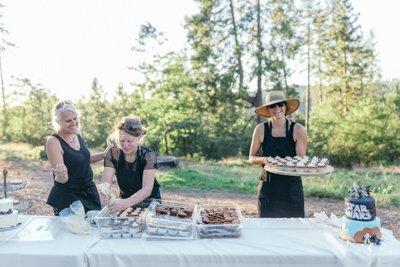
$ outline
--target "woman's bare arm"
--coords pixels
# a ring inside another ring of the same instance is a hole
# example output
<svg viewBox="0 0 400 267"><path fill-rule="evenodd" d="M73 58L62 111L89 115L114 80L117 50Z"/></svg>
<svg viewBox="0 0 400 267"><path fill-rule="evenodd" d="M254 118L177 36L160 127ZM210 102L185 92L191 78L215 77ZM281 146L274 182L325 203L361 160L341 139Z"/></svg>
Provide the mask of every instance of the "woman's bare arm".
<svg viewBox="0 0 400 267"><path fill-rule="evenodd" d="M62 183L66 183L68 180L68 172L64 162L61 145L57 138L56 138L52 136L46 139L46 146L45 144L46 152L47 156L51 165L52 170L55 177L54 179L58 182Z"/></svg>
<svg viewBox="0 0 400 267"><path fill-rule="evenodd" d="M307 141L308 143L307 136L307 132L304 126L300 124L296 123L294 129L294 140L296 143L296 154L299 156L305 156L307 152Z"/></svg>
<svg viewBox="0 0 400 267"><path fill-rule="evenodd" d="M266 157L258 157L261 147L264 136L264 125L262 124L258 124L260 125L257 125L253 133L249 156L249 162L252 164L257 165L261 165L266 163Z"/></svg>

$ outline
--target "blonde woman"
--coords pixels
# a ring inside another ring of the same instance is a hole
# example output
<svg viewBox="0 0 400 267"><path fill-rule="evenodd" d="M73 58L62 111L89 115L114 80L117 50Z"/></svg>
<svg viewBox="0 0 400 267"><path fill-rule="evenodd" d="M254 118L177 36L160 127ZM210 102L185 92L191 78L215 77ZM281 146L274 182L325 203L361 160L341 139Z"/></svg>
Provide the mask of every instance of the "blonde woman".
<svg viewBox="0 0 400 267"><path fill-rule="evenodd" d="M115 128L114 136L116 139L116 146L109 149L105 156L104 162L103 181L112 185L112 179L115 174L120 191L120 199L110 200L102 194L102 200L108 207L111 212L118 212L138 203L148 198L161 198L159 184L155 177L157 166L157 157L155 152L145 147L140 144L142 138L146 135L147 131L138 118L129 118L125 117Z"/></svg>
<svg viewBox="0 0 400 267"><path fill-rule="evenodd" d="M77 110L71 101L61 101L54 106L53 111L53 125L55 129L55 133L46 139L46 153L52 167L53 173L54 184L48 197L47 204L53 207L55 216L63 209L69 206L73 202L77 200L81 200L86 212L90 210L99 210L101 206L99 195L93 180L93 173L90 164L104 159L104 153L91 154L87 148L78 130L79 123Z"/></svg>

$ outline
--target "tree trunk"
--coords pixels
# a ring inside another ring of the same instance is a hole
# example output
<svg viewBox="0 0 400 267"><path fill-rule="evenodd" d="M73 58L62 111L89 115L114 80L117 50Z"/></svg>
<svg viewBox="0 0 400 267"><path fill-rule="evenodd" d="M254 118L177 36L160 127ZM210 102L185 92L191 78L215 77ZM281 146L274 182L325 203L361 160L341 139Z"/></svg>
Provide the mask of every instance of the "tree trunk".
<svg viewBox="0 0 400 267"><path fill-rule="evenodd" d="M289 88L287 80L287 76L288 76L286 67L285 54L284 49L281 48L281 54L283 66L284 81L285 87L285 92L286 96L289 96Z"/></svg>
<svg viewBox="0 0 400 267"><path fill-rule="evenodd" d="M169 153L169 148L168 139L168 135L166 132L163 137L165 145L165 151L168 156Z"/></svg>
<svg viewBox="0 0 400 267"><path fill-rule="evenodd" d="M309 120L310 102L310 89L311 83L310 85L311 69L311 59L310 55L311 37L311 33L310 22L308 23L307 32L307 84L305 110L305 124L306 130L309 130Z"/></svg>
<svg viewBox="0 0 400 267"><path fill-rule="evenodd" d="M260 0L257 0L257 49L257 92L255 98L255 104L254 102L255 107L261 106L262 104L262 59L263 49L261 39L261 19L260 14L261 16ZM263 117L259 116L257 116L257 123L261 123L264 121Z"/></svg>
<svg viewBox="0 0 400 267"><path fill-rule="evenodd" d="M234 33L235 46L234 51L237 61L238 66L239 82L239 93L244 96L244 90L243 86L244 74L242 60L242 49L239 42L236 21L235 17L233 0L229 0L230 4L230 9L231 17Z"/></svg>
<svg viewBox="0 0 400 267"><path fill-rule="evenodd" d="M9 124L8 112L6 104L6 96L5 92L3 76L2 70L2 66L1 55L0 57L0 75L2 99L3 120L2 123L2 138L5 138L6 136L7 129Z"/></svg>

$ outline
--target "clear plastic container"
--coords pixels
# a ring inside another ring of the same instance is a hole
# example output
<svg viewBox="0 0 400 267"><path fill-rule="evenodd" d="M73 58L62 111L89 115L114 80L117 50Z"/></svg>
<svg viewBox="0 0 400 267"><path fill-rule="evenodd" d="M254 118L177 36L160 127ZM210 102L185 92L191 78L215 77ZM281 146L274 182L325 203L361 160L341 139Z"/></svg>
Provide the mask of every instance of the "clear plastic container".
<svg viewBox="0 0 400 267"><path fill-rule="evenodd" d="M239 237L241 234L243 217L239 208L237 205L200 205L202 206L197 206L195 211L196 217L196 226L197 236L200 238L228 238ZM210 223L208 224L204 223L202 217L202 213L206 210L216 210L221 211L225 209L231 209L234 214L236 215L233 222L227 222L214 224Z"/></svg>
<svg viewBox="0 0 400 267"><path fill-rule="evenodd" d="M100 212L94 219L98 227L99 233L101 238L139 238L141 237L146 225L146 217L148 210L148 208L152 201L152 199L147 199L142 202L135 205L131 207L133 211L137 208L145 209L141 213L136 215L122 216L118 216L115 214L111 214L107 207L103 208Z"/></svg>
<svg viewBox="0 0 400 267"><path fill-rule="evenodd" d="M194 213L195 209L195 205L188 203L164 200L154 200L148 210L146 221L146 229L143 235L144 238L153 239L194 239L195 229L194 231L195 217Z"/></svg>

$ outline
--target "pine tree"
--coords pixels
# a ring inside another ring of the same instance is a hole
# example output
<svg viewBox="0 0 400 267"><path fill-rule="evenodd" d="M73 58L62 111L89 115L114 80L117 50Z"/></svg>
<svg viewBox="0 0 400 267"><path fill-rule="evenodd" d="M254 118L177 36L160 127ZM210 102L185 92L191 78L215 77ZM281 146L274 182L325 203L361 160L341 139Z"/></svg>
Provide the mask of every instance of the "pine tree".
<svg viewBox="0 0 400 267"><path fill-rule="evenodd" d="M7 129L9 125L10 118L8 109L6 92L4 91L6 90L4 85L3 70L4 67L2 63L2 60L7 49L16 45L12 43L7 40L9 33L7 29L6 30L2 20L3 16L3 15L0 11L0 82L1 86L2 108L2 129L0 141L1 139L6 140L10 138L10 137L6 135ZM4 4L0 3L0 9L4 9Z"/></svg>
<svg viewBox="0 0 400 267"><path fill-rule="evenodd" d="M107 137L111 130L113 122L111 118L112 117L110 112L109 105L108 101L106 99L106 95L104 90L99 83L97 78L93 78L92 84L89 97L81 100L78 104L79 110L80 112L79 116L81 124L80 127L81 128L83 137L90 147L104 147L106 142Z"/></svg>
<svg viewBox="0 0 400 267"><path fill-rule="evenodd" d="M359 15L354 13L353 8L349 0L335 0L330 2L330 17L326 37L327 44L325 52L323 56L323 63L326 67L325 74L329 78L331 91L336 97L338 103L338 107L343 114L346 114L347 107L363 94L363 81L366 76L366 69L369 67L361 60L372 53L365 44L361 29L357 23Z"/></svg>

